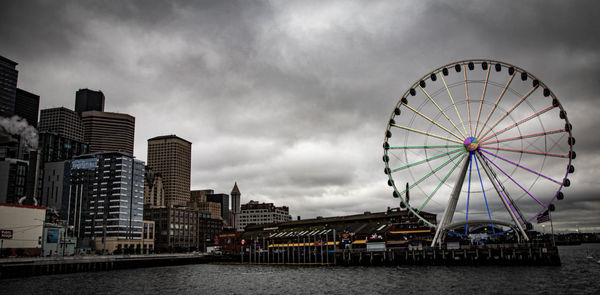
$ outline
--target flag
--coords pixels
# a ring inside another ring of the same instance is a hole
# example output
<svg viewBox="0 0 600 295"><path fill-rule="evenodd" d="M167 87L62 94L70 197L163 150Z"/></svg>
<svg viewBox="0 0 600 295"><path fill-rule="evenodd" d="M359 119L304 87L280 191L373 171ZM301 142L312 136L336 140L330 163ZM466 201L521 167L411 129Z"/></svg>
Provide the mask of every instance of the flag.
<svg viewBox="0 0 600 295"><path fill-rule="evenodd" d="M542 214L538 215L537 220L538 225L540 223L546 222L550 220L549 212L547 208Z"/></svg>

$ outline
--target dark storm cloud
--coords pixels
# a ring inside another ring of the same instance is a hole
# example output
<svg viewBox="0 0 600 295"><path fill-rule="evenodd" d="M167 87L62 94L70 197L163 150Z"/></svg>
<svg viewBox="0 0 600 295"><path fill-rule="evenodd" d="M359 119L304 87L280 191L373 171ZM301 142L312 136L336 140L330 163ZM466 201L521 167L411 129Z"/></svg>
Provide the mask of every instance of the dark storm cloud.
<svg viewBox="0 0 600 295"><path fill-rule="evenodd" d="M565 220L565 229L572 227L567 221L585 219L591 228L600 224L593 213L597 199L595 178L600 162L597 133L600 89L599 19L595 16L599 5L594 1L459 1L322 2L292 1L278 2L250 1L6 1L0 10L0 54L19 62L19 86L41 95L41 108L64 105L72 108L75 90L85 87L104 90L107 110L129 113L136 117L136 157L146 159L146 139L157 135L174 133L193 142L193 188L211 188L228 193L236 180L244 198L290 205L292 213L308 217L382 210L396 205L382 172L381 146L386 120L397 100L414 81L434 68L456 60L472 58L492 58L516 64L533 73L550 86L568 111L577 139L576 171L564 208L568 215L557 211L555 218Z"/></svg>

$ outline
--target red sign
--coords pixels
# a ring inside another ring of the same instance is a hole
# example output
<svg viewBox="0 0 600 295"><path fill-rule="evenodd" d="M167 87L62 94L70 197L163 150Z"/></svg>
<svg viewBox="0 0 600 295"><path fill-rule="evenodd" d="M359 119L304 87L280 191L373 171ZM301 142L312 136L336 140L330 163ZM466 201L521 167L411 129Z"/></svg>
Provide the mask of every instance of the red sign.
<svg viewBox="0 0 600 295"><path fill-rule="evenodd" d="M13 230L0 230L0 239L12 239L13 237Z"/></svg>

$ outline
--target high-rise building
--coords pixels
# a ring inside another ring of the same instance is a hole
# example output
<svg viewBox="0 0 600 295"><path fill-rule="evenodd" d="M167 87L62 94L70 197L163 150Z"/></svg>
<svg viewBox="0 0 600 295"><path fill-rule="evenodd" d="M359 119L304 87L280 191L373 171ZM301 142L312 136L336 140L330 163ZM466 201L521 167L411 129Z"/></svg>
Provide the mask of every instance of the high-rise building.
<svg viewBox="0 0 600 295"><path fill-rule="evenodd" d="M152 168L153 172L161 174L165 193L166 206L175 205L185 206L190 199L191 158L191 147L192 143L174 135L169 135L155 137L148 140L147 165Z"/></svg>
<svg viewBox="0 0 600 295"><path fill-rule="evenodd" d="M229 210L229 195L220 193L218 194L211 193L207 193L206 196L207 197L207 201L212 202L220 203L221 205L221 218L228 224L230 223Z"/></svg>
<svg viewBox="0 0 600 295"><path fill-rule="evenodd" d="M83 142L74 140L60 135L56 133L45 131L41 131L38 135L39 141L38 148L40 152L40 162L42 163L62 161L69 160L76 156L89 153L89 146Z"/></svg>
<svg viewBox="0 0 600 295"><path fill-rule="evenodd" d="M7 158L0 161L0 203L4 203L17 204L22 199L26 198L26 183L28 163L27 161L11 158Z"/></svg>
<svg viewBox="0 0 600 295"><path fill-rule="evenodd" d="M251 200L248 204L241 205L241 209L238 227L237 229L240 230L244 229L248 224L262 224L277 223L289 221L292 219L287 206L277 207L272 203L261 203Z"/></svg>
<svg viewBox="0 0 600 295"><path fill-rule="evenodd" d="M144 188L144 205L150 207L165 207L165 192L161 175L153 172L151 167L147 166L145 171Z"/></svg>
<svg viewBox="0 0 600 295"><path fill-rule="evenodd" d="M82 112L81 117L84 133L84 141L89 144L90 152L123 152L133 156L134 144L135 122L135 118L127 114L95 111Z"/></svg>
<svg viewBox="0 0 600 295"><path fill-rule="evenodd" d="M60 210L61 206L61 198L63 190L62 186L63 176L58 174L69 171L61 167L69 160L76 156L89 153L89 148L87 144L67 138L51 132L45 131L38 133L38 149L30 158L30 167L34 167L29 172L28 184L28 195L30 191L32 196L40 201L42 206ZM29 182L36 181L32 184ZM36 174L38 176L31 176Z"/></svg>
<svg viewBox="0 0 600 295"><path fill-rule="evenodd" d="M39 131L46 131L54 133L65 138L79 142L84 142L84 133L81 118L73 111L63 107L58 108L42 109L40 113Z"/></svg>
<svg viewBox="0 0 600 295"><path fill-rule="evenodd" d="M19 88L17 88L16 93L15 106L14 110L14 114L26 120L28 124L34 127L38 127L38 121L39 105L40 97L37 95L26 91Z"/></svg>
<svg viewBox="0 0 600 295"><path fill-rule="evenodd" d="M238 228L240 209L241 194L237 185L237 182L235 182L234 186L231 192L231 209L230 220L231 218L230 225L234 228Z"/></svg>
<svg viewBox="0 0 600 295"><path fill-rule="evenodd" d="M0 117L10 117L14 116L16 91L17 87L18 72L16 68L17 63L13 61L2 56L0 56Z"/></svg>
<svg viewBox="0 0 600 295"><path fill-rule="evenodd" d="M40 206L52 209L57 213L61 211L63 199L68 195L68 191L70 176L70 161L62 161L56 162L45 163L42 175L43 180L39 192L41 202ZM66 215L62 216L66 219ZM66 214L66 212L62 213Z"/></svg>
<svg viewBox="0 0 600 295"><path fill-rule="evenodd" d="M80 115L84 112L89 111L98 111L103 112L105 104L105 98L104 94L100 91L96 91L92 90L85 88L87 89L79 89L76 93L75 108L75 112Z"/></svg>
<svg viewBox="0 0 600 295"><path fill-rule="evenodd" d="M66 198L62 202L62 210L66 209L67 215L67 225L72 226L75 233L79 238L111 237L127 240L142 238L144 162L133 158L127 154L123 153L113 152L109 153L99 153L81 156L72 161L69 174L70 180Z"/></svg>
<svg viewBox="0 0 600 295"><path fill-rule="evenodd" d="M206 190L193 190L190 192L191 202L193 206L197 206L199 210L204 211L208 211L211 215L212 218L222 220L221 213L222 212L221 207L221 202L209 202L207 199ZM212 193L215 191L208 190Z"/></svg>

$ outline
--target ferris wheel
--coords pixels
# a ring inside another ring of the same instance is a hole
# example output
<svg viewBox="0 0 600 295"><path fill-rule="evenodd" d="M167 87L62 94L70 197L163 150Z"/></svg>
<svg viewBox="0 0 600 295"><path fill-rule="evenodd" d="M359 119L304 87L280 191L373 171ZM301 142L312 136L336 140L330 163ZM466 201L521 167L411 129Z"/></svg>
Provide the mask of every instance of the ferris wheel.
<svg viewBox="0 0 600 295"><path fill-rule="evenodd" d="M523 69L504 62L479 59L460 61L440 67L420 78L402 95L391 114L385 132L383 161L389 184L393 189L393 196L400 199L400 203L426 224L437 229L431 245L440 244L448 234L467 236L474 233L484 233L490 236L516 231L518 236L525 241L529 239L526 232L539 215L555 209L554 201L564 199L562 188L570 186L569 174L574 172L572 161L577 156L573 150L575 141L565 109L547 85ZM424 217L424 213L444 213L438 224Z"/></svg>

